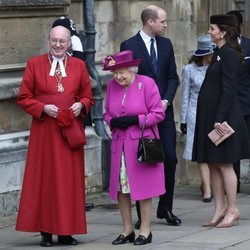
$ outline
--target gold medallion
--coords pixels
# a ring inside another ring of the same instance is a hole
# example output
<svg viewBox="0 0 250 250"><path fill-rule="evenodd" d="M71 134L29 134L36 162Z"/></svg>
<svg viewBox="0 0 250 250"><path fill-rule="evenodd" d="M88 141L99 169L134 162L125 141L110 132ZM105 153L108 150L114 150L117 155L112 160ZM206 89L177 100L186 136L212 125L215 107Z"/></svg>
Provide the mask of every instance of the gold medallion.
<svg viewBox="0 0 250 250"><path fill-rule="evenodd" d="M57 85L58 91L58 92L62 93L64 90L64 88L61 82L58 82L58 87Z"/></svg>

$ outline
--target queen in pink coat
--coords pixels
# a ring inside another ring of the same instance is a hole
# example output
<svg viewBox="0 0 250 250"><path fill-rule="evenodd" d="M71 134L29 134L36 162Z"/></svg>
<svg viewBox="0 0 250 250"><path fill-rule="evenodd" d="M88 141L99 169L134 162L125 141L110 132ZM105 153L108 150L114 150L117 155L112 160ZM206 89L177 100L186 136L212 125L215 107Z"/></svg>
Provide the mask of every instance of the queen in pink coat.
<svg viewBox="0 0 250 250"><path fill-rule="evenodd" d="M154 164L139 163L137 159L137 152L139 140L142 134L142 126L146 115L146 128L144 132L144 136L149 137L155 137L151 129L152 127L159 138L157 124L163 120L165 116L159 92L154 80L148 77L136 74L140 59L134 60L132 51L124 51L112 56L108 56L103 60L104 68L102 69L112 71L114 78L108 82L104 118L111 130L112 135L111 154L111 164L109 194L112 199L118 199L119 207L124 225L122 233L111 243L114 245L123 244L127 242L134 242L135 245L142 245L152 242L152 234L150 230L150 222L152 206L152 198L165 193L164 172L164 168L162 163ZM141 217L141 225L138 238L136 240L133 228L131 209L131 200L140 201Z"/></svg>

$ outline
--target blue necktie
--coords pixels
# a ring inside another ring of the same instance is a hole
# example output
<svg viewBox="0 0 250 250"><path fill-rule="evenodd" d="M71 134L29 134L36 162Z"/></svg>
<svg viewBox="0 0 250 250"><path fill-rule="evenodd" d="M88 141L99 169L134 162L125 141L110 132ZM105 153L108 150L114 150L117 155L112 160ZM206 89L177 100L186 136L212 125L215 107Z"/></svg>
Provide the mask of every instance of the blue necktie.
<svg viewBox="0 0 250 250"><path fill-rule="evenodd" d="M156 74L157 70L157 61L156 52L154 46L154 38L151 38L150 54L151 61L153 66L153 68Z"/></svg>

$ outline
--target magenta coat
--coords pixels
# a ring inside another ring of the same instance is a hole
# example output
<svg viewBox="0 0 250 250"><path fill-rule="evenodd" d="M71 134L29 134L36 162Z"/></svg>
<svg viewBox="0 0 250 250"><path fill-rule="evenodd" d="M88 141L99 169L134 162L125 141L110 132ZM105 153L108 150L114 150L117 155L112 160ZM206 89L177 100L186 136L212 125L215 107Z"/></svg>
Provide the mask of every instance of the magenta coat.
<svg viewBox="0 0 250 250"><path fill-rule="evenodd" d="M126 167L129 181L131 196L132 200L141 200L158 196L165 193L164 172L164 167L162 163L156 164L151 164L139 163L137 160L137 153L138 145L142 132L142 126L145 115L147 115L146 128L144 132L144 136L153 137L153 131L150 129L151 125L159 138L157 123L161 122L165 116L159 92L154 80L148 77L140 75L136 75L135 79L128 89L121 86L113 79L108 82L107 91L106 102L105 106L106 110L104 117L106 122L110 127L110 120L115 117L124 116L130 116L139 115L139 125L133 125L124 130L120 129L112 129L111 160L110 182L109 189L109 194L112 199L117 199L119 180L121 156L123 149L125 154Z"/></svg>

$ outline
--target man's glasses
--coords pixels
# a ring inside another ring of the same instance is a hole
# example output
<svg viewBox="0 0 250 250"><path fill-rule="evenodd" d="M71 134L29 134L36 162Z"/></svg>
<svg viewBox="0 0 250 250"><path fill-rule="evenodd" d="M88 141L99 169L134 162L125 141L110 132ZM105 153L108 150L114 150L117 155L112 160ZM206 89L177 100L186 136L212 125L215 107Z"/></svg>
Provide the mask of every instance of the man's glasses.
<svg viewBox="0 0 250 250"><path fill-rule="evenodd" d="M58 39L60 40L52 38L51 40L50 38L50 42L52 45L56 45L58 43L63 46L64 45L69 41L64 39Z"/></svg>

